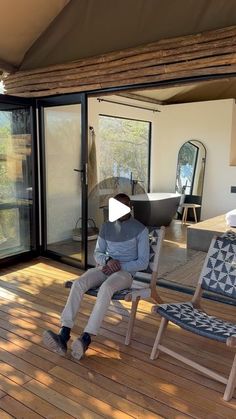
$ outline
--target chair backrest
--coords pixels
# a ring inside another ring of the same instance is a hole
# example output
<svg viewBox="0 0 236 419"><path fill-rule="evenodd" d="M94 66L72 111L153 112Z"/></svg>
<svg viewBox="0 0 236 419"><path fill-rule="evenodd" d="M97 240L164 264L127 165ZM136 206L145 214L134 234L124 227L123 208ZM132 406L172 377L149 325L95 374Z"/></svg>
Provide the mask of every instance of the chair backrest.
<svg viewBox="0 0 236 419"><path fill-rule="evenodd" d="M165 235L165 227L163 226L161 227L148 227L149 231L149 237L150 251L149 264L146 270L142 271L143 272L151 274L158 271L159 258L163 240Z"/></svg>
<svg viewBox="0 0 236 419"><path fill-rule="evenodd" d="M229 231L221 236L217 236L213 238L207 254L199 280L202 289L214 292L231 298L236 299L236 233Z"/></svg>

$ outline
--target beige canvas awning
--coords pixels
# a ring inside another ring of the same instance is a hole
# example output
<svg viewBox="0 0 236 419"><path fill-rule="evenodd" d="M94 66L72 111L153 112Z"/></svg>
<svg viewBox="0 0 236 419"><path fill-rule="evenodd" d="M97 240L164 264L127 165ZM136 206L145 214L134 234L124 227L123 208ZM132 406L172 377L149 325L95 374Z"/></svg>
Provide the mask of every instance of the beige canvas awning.
<svg viewBox="0 0 236 419"><path fill-rule="evenodd" d="M195 102L211 100L235 98L236 100L236 78L234 77L219 80L205 81L198 82L194 83L187 83L180 86L172 87L158 88L142 90L132 90L132 93L128 92L122 93L122 96L135 97L132 95L138 95L140 100L144 100L146 98L154 103L164 105L171 104Z"/></svg>
<svg viewBox="0 0 236 419"><path fill-rule="evenodd" d="M31 69L76 60L83 57L87 57L136 46L161 39L184 35L193 34L236 24L236 0L230 0L77 0L0 0L0 61L25 69Z"/></svg>
<svg viewBox="0 0 236 419"><path fill-rule="evenodd" d="M68 4L47 29L27 52L21 66L22 70L72 61L80 58L89 57L117 50L133 47L166 38L192 34L236 24L236 0L230 0L99 0L71 0Z"/></svg>
<svg viewBox="0 0 236 419"><path fill-rule="evenodd" d="M17 69L26 70L74 61L80 59L145 44L162 39L198 33L221 28L236 24L236 0L230 0L69 0L0 0L0 69L10 71ZM208 98L235 97L236 93L234 79L214 84L205 84L200 87L191 89L183 88L181 99L178 99L174 90L169 90L169 93L158 92L161 100L164 93L170 95L165 101L177 100L191 101L203 97ZM178 95L180 91L178 87Z"/></svg>
<svg viewBox="0 0 236 419"><path fill-rule="evenodd" d="M0 0L0 68L7 70L11 70L20 66L26 53L38 39L43 32L45 31L55 18L69 2L69 0Z"/></svg>

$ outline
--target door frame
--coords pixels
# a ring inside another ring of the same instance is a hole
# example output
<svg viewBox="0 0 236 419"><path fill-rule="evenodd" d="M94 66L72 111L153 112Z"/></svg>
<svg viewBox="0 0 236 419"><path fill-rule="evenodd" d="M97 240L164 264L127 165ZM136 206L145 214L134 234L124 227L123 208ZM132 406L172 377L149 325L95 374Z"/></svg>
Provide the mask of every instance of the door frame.
<svg viewBox="0 0 236 419"><path fill-rule="evenodd" d="M41 219L41 241L40 252L42 256L46 256L59 261L81 269L86 269L87 265L87 230L88 208L88 204L87 200L88 194L87 175L88 153L88 122L87 99L87 95L84 93L69 94L58 95L37 99L36 104L38 111L39 133L39 154L41 181L41 203L40 207ZM44 108L58 106L71 105L73 104L81 104L81 167L82 171L81 188L82 194L81 198L82 218L82 224L81 261L77 261L69 256L65 256L47 249L47 218L46 185L46 169L45 152L46 154L45 143L44 116Z"/></svg>
<svg viewBox="0 0 236 419"><path fill-rule="evenodd" d="M36 104L35 99L28 98L24 98L10 95L0 94L0 104L3 105L4 104L29 107L30 111L31 134L32 166L31 164L32 174L32 215L31 226L32 230L31 235L31 249L14 255L7 256L0 260L0 267L3 267L19 263L23 261L29 260L39 255L40 244L39 242L40 232L39 221L40 217L39 210L39 191L38 187L39 183L38 160L38 148L37 127L36 108Z"/></svg>

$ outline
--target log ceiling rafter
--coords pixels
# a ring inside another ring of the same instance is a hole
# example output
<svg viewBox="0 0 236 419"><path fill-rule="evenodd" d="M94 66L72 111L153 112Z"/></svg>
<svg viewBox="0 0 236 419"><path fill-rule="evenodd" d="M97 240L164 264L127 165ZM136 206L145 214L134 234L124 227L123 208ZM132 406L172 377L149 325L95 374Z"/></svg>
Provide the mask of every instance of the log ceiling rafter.
<svg viewBox="0 0 236 419"><path fill-rule="evenodd" d="M236 74L236 25L225 28L198 34L162 40L138 47L109 53L95 57L80 60L69 63L26 71L18 71L7 76L5 80L5 86L7 93L27 97L39 97L67 93L90 91L113 87L126 86L165 81L177 81L185 78L205 76L215 76Z"/></svg>

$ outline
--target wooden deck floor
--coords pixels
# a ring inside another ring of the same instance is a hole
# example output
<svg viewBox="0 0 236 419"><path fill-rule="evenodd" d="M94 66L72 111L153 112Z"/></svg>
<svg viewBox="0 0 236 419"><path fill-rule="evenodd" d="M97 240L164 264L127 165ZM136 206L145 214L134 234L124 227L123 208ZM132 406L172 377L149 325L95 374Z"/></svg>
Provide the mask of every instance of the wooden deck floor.
<svg viewBox="0 0 236 419"><path fill-rule="evenodd" d="M149 357L159 323L158 317L150 314L152 304L148 302L140 303L132 344L128 348L123 344L127 323L129 303L116 303L111 305L101 329L101 333L92 343L86 357L78 363L68 358L63 358L49 351L43 346L41 337L44 330L50 328L57 332L60 314L69 292L61 286L65 280L73 278L79 273L75 269L44 259L38 259L31 263L18 265L13 268L1 272L0 285L0 418L70 418L118 418L122 419L131 418L149 419L154 418L182 418L186 417L203 418L236 418L236 398L229 403L224 402L222 398L224 386L199 374L163 353L157 361L150 361ZM205 365L215 367L222 373L228 374L233 354L222 345L184 332L173 325L166 337L171 347L186 352L191 352L192 359L201 361ZM80 333L86 322L94 301L92 297L85 296L75 328L73 338ZM216 315L220 315L235 321L235 307L205 300L205 305ZM160 293L164 301L188 300L189 296L160 288Z"/></svg>

